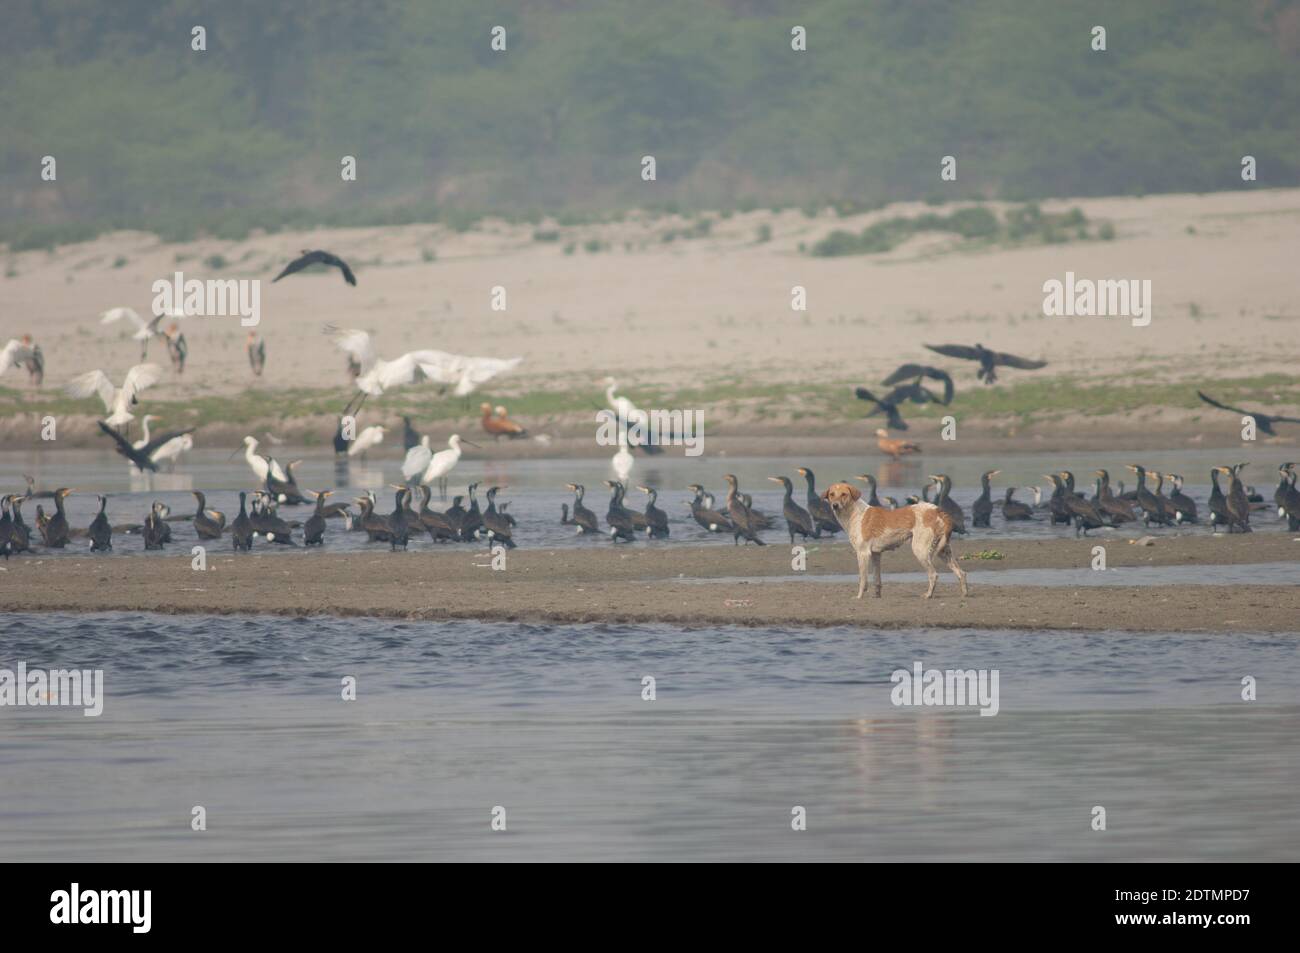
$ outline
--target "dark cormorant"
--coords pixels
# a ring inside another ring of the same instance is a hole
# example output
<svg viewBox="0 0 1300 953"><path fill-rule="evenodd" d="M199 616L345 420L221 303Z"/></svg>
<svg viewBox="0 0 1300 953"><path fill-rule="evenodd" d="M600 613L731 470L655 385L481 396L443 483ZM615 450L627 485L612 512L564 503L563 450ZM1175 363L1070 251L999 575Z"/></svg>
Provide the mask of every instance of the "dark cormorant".
<svg viewBox="0 0 1300 953"><path fill-rule="evenodd" d="M317 493L315 509L304 525L303 529L304 541L304 546L322 545L326 526L325 506L327 498L332 495L332 491L321 491Z"/></svg>
<svg viewBox="0 0 1300 953"><path fill-rule="evenodd" d="M1108 470L1099 469L1094 471L1098 478L1097 507L1102 514L1110 518L1111 522L1116 526L1124 522L1135 521L1137 517L1128 502L1114 495L1110 487Z"/></svg>
<svg viewBox="0 0 1300 953"><path fill-rule="evenodd" d="M346 463L346 455L350 446L350 442L344 434L344 417L340 414L333 440L333 445L336 456L343 455Z"/></svg>
<svg viewBox="0 0 1300 953"><path fill-rule="evenodd" d="M1220 471L1230 475L1231 479L1230 489L1226 497L1226 508L1233 525L1237 526L1241 532L1251 532L1249 524L1250 506L1239 473L1246 464L1237 464L1232 466L1220 467Z"/></svg>
<svg viewBox="0 0 1300 953"><path fill-rule="evenodd" d="M981 364L976 378L983 380L985 384L992 384L997 380L996 367L1001 366L1022 369L1038 369L1046 366L1046 362L1022 358L1012 354L992 351L978 343L973 347L959 345L923 346L937 353L956 358L977 361Z"/></svg>
<svg viewBox="0 0 1300 953"><path fill-rule="evenodd" d="M442 515L450 525L457 539L465 539L462 529L467 512L462 505L463 496L453 496L452 504Z"/></svg>
<svg viewBox="0 0 1300 953"><path fill-rule="evenodd" d="M693 500L688 503L693 517L700 526L710 532L721 533L731 531L732 527L728 517L705 502L706 495L703 486L696 484L692 484L687 487L695 493Z"/></svg>
<svg viewBox="0 0 1300 953"><path fill-rule="evenodd" d="M274 283L289 275L300 271L314 264L320 264L339 268L345 281L354 287L357 283L354 273L342 259L326 251L303 249L301 256L288 263L284 269L271 281Z"/></svg>
<svg viewBox="0 0 1300 953"><path fill-rule="evenodd" d="M404 450L408 451L414 447L420 445L421 440L420 436L413 426L409 416L402 415L403 427L403 446Z"/></svg>
<svg viewBox="0 0 1300 953"><path fill-rule="evenodd" d="M1150 526L1153 521L1158 525L1167 525L1171 521L1160 500L1146 488L1146 469L1138 465L1128 465L1128 469L1132 470L1137 475L1138 485L1135 491L1135 500L1143 512L1143 520L1144 526Z"/></svg>
<svg viewBox="0 0 1300 953"><path fill-rule="evenodd" d="M235 552L250 551L254 535L252 524L246 509L246 493L241 491L239 495L240 505L239 512L231 524L231 536Z"/></svg>
<svg viewBox="0 0 1300 953"><path fill-rule="evenodd" d="M791 545L794 544L796 532L805 538L820 538L820 533L814 523L811 515L793 500L793 484L789 478L782 476L773 476L768 478L770 481L780 483L784 488L784 497L782 511L787 523Z"/></svg>
<svg viewBox="0 0 1300 953"><path fill-rule="evenodd" d="M755 519L738 491L738 481L735 475L727 474L724 478L728 485L728 492L726 500L727 512L732 525L733 537L733 545L738 545L738 541L741 536L760 545L766 545L757 535L758 529Z"/></svg>
<svg viewBox="0 0 1300 953"><path fill-rule="evenodd" d="M1282 416L1264 414L1257 412L1249 411L1223 404L1217 401L1198 390L1197 393L1201 400L1217 408L1225 410L1244 416L1252 417L1255 421L1258 431L1268 435L1275 435L1273 424L1278 422L1291 423L1300 423L1300 419Z"/></svg>
<svg viewBox="0 0 1300 953"><path fill-rule="evenodd" d="M1183 491L1184 478L1180 475L1169 473L1172 488L1167 500L1168 506L1173 510L1176 523L1198 523L1198 513L1196 503L1187 495Z"/></svg>
<svg viewBox="0 0 1300 953"><path fill-rule="evenodd" d="M873 475L864 473L855 477L855 479L868 485L869 489L867 500L867 506L882 507L882 503L877 493L877 483L876 479Z"/></svg>
<svg viewBox="0 0 1300 953"><path fill-rule="evenodd" d="M1289 531L1294 532L1300 529L1300 492L1296 487L1296 481L1297 475L1294 469L1294 464L1286 464L1278 470L1286 484L1286 489L1278 503L1278 518L1286 517Z"/></svg>
<svg viewBox="0 0 1300 953"><path fill-rule="evenodd" d="M499 512L496 506L495 499L497 492L505 487L493 486L486 493L488 505L483 514L483 523L490 541L502 543L508 549L516 548L512 535L513 522L506 514Z"/></svg>
<svg viewBox="0 0 1300 953"><path fill-rule="evenodd" d="M951 478L945 474L939 474L928 477L938 488L938 493L934 503L950 516L953 522L953 532L964 535L966 531L964 511L961 506L951 499L950 494L952 483Z"/></svg>
<svg viewBox="0 0 1300 953"><path fill-rule="evenodd" d="M611 489L611 496L606 516L606 522L610 528L609 532L612 540L616 541L620 539L632 542L635 538L635 527L632 517L632 513L623 506L622 500L624 492L623 484L618 481L605 480L605 485Z"/></svg>
<svg viewBox="0 0 1300 953"><path fill-rule="evenodd" d="M839 532L841 527L829 504L816 493L815 474L809 468L801 467L796 471L806 479L806 498L807 508L814 521L814 525L823 533L833 535Z"/></svg>
<svg viewBox="0 0 1300 953"><path fill-rule="evenodd" d="M281 504L296 505L307 503L308 499L300 490L292 469L304 461L296 459L285 466L285 480L276 479L269 469L265 482L266 490L272 499Z"/></svg>
<svg viewBox="0 0 1300 953"><path fill-rule="evenodd" d="M191 491L197 502L197 509L192 520L196 533L200 539L219 539L225 529L226 519L225 515L219 511L206 509L206 495L200 491Z"/></svg>
<svg viewBox="0 0 1300 953"><path fill-rule="evenodd" d="M1005 521L1034 521L1032 508L1026 504L1013 499L1013 495L1016 490L1016 487L1008 487L1002 505L1002 514Z"/></svg>
<svg viewBox="0 0 1300 953"><path fill-rule="evenodd" d="M99 511L87 530L91 542L91 551L112 551L112 528L105 512L107 500L107 496L99 495Z"/></svg>
<svg viewBox="0 0 1300 953"><path fill-rule="evenodd" d="M460 530L462 540L469 542L474 539L483 525L482 517L476 496L477 483L471 483L467 488L470 504L461 521Z"/></svg>
<svg viewBox="0 0 1300 953"><path fill-rule="evenodd" d="M454 541L458 535L458 527L444 514L437 513L429 507L432 491L431 487L424 485L420 487L422 494L422 499L418 517L420 523L429 533L432 540L437 541Z"/></svg>
<svg viewBox="0 0 1300 953"><path fill-rule="evenodd" d="M1065 489L1063 500L1065 507L1070 513L1076 529L1076 536L1081 534L1086 537L1088 530L1100 528L1108 524L1097 506L1076 491L1074 475L1069 471L1062 471L1060 475L1064 479Z"/></svg>
<svg viewBox="0 0 1300 953"><path fill-rule="evenodd" d="M409 493L409 489L404 486L397 486L395 496L395 509L387 518L387 524L389 535L390 551L396 551L399 547L403 550L407 549L410 528L405 498Z"/></svg>
<svg viewBox="0 0 1300 953"><path fill-rule="evenodd" d="M658 539L664 539L670 537L670 530L668 517L666 513L657 507L657 490L646 486L638 485L638 489L647 494L649 498L644 513L649 538Z"/></svg>
<svg viewBox="0 0 1300 953"><path fill-rule="evenodd" d="M578 533L591 534L599 533L598 520L596 514L584 505L585 488L582 484L565 484L570 489L574 491L573 516L569 523L578 527Z"/></svg>
<svg viewBox="0 0 1300 953"><path fill-rule="evenodd" d="M170 531L165 522L160 503L155 501L145 519L142 533L145 550L161 550L169 539Z"/></svg>
<svg viewBox="0 0 1300 953"><path fill-rule="evenodd" d="M70 537L70 532L65 510L65 498L74 491L68 488L61 488L55 491L54 500L56 511L42 527L38 519L38 528L41 528L46 547L59 548L65 547Z"/></svg>
<svg viewBox="0 0 1300 953"><path fill-rule="evenodd" d="M982 492L972 506L973 527L990 527L991 514L993 508L990 481L991 477L1000 473L1000 470L985 471L981 476Z"/></svg>

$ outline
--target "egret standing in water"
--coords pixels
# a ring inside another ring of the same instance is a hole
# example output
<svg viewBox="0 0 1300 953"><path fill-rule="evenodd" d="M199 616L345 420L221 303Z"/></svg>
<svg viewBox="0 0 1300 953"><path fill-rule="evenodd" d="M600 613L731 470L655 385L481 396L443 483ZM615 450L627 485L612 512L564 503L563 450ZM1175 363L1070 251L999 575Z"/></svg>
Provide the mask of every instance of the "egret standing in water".
<svg viewBox="0 0 1300 953"><path fill-rule="evenodd" d="M264 483L269 474L278 480L288 482L288 476L281 465L274 459L257 453L259 442L253 436L246 436L243 441L245 446L244 455L246 461L256 477L259 483Z"/></svg>

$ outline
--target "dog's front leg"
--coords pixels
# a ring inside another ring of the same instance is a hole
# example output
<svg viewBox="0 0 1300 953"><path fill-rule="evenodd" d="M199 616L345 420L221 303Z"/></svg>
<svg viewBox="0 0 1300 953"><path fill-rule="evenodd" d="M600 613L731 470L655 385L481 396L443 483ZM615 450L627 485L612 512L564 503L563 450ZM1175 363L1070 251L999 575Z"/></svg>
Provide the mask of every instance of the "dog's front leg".
<svg viewBox="0 0 1300 953"><path fill-rule="evenodd" d="M858 553L859 573L859 586L856 597L857 599L861 599L867 586L870 566L870 554L865 555Z"/></svg>

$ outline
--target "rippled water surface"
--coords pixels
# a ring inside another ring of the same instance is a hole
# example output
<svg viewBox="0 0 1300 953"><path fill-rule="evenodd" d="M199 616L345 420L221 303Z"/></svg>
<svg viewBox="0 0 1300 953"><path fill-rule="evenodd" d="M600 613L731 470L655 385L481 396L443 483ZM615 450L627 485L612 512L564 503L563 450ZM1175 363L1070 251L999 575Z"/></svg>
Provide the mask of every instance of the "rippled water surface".
<svg viewBox="0 0 1300 953"><path fill-rule="evenodd" d="M0 708L0 855L8 860L207 859L868 859L1295 859L1300 856L1299 637L952 631L879 632L856 628L797 630L611 625L566 626L198 616L9 614L0 641L0 666L103 668L106 704L98 719L68 708ZM892 706L890 674L919 660L927 668L997 669L1000 713ZM189 829L194 805L207 809L208 831ZM1258 701L1240 699L1244 676L1258 679ZM1108 831L1089 828L1095 805L1107 808ZM358 701L340 698L343 676L357 678ZM807 809L808 830L791 831L792 807ZM489 813L506 808L507 831L492 832ZM654 676L657 698L643 701L643 677Z"/></svg>

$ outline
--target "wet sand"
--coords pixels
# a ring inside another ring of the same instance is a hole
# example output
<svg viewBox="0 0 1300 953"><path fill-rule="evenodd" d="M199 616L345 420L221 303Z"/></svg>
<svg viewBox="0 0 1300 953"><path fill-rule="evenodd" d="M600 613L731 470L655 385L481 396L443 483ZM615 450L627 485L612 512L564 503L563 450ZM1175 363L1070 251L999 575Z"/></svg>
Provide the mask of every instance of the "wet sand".
<svg viewBox="0 0 1300 953"><path fill-rule="evenodd" d="M210 551L207 572L193 571L187 547L157 559L16 557L0 568L0 603L9 611L35 610L362 616L419 619L470 619L539 622L671 622L694 626L723 624L813 626L856 624L874 628L982 627L1031 630L1064 629L1169 632L1300 632L1300 585L1170 585L1093 588L1067 586L981 587L980 576L1008 569L1088 569L1094 545L1106 545L1108 567L1202 565L1211 579L1217 566L1297 561L1300 547L1291 534L1260 534L1166 538L1147 548L1116 540L984 540L954 545L959 557L995 549L1003 560L962 559L972 585L971 597L961 598L951 573L943 573L933 601L921 600L922 585L885 579L883 598L856 600L854 583L761 582L761 578L792 575L790 548L782 545L728 549L682 545L619 545L593 539L591 550L516 550L508 554L505 571L494 571L484 546L460 546L393 554L377 547L372 554L256 552L236 558L225 543ZM833 575L856 572L855 558L845 543L812 543L808 548L808 573ZM884 572L915 572L918 567L908 551L885 554ZM733 577L756 579L694 586L689 580Z"/></svg>

